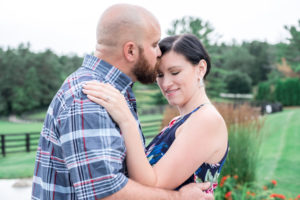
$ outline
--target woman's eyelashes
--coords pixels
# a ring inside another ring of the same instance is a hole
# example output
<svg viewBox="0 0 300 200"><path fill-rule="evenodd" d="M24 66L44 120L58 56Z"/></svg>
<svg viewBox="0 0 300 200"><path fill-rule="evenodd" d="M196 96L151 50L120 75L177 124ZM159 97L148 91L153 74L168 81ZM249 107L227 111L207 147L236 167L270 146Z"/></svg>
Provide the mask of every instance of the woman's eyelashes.
<svg viewBox="0 0 300 200"><path fill-rule="evenodd" d="M173 74L174 76L179 74L181 72L177 71L175 72L171 72L172 76Z"/></svg>
<svg viewBox="0 0 300 200"><path fill-rule="evenodd" d="M162 78L163 77L163 73L157 73L157 77L160 78Z"/></svg>
<svg viewBox="0 0 300 200"><path fill-rule="evenodd" d="M170 72L171 75L174 76L178 75L180 72L181 71L173 71L175 72ZM158 72L157 75L158 78L160 78L164 77L164 74L160 72Z"/></svg>

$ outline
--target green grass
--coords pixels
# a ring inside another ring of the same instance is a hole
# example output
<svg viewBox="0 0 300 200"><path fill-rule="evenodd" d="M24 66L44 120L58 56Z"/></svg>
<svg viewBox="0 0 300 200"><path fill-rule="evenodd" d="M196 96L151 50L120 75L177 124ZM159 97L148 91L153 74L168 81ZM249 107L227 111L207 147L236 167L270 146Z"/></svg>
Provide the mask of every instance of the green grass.
<svg viewBox="0 0 300 200"><path fill-rule="evenodd" d="M32 177L34 168L36 152L31 152L29 153L25 153L9 154L7 157L3 158L0 155L0 178L17 178Z"/></svg>
<svg viewBox="0 0 300 200"><path fill-rule="evenodd" d="M46 115L47 111L48 110L44 110L30 114L27 114L26 117L26 119L31 120L36 120L43 121Z"/></svg>
<svg viewBox="0 0 300 200"><path fill-rule="evenodd" d="M258 182L262 185L271 180L277 180L278 186L274 188L274 192L283 194L294 197L298 195L300 186L300 159L299 155L300 145L300 124L299 120L300 112L300 108L295 109L287 109L283 112L267 116L263 130L263 139L260 154L260 161L258 164L258 169L257 176Z"/></svg>
<svg viewBox="0 0 300 200"><path fill-rule="evenodd" d="M0 134L4 134L21 133L38 132L40 132L42 128L43 123L42 122L28 123L15 123L4 121L0 121Z"/></svg>

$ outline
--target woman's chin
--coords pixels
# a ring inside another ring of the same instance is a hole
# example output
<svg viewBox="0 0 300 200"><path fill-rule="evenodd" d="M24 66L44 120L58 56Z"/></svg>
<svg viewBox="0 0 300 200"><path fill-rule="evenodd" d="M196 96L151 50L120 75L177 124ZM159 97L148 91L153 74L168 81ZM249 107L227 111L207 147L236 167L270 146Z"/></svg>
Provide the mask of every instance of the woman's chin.
<svg viewBox="0 0 300 200"><path fill-rule="evenodd" d="M169 104L169 105L173 106L177 106L176 102L169 100L167 100Z"/></svg>

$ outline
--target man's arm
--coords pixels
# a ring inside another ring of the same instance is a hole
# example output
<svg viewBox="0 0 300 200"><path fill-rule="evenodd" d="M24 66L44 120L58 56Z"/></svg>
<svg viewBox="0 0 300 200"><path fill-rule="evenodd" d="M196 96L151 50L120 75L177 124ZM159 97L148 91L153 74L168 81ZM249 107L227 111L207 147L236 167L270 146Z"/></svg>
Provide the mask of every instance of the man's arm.
<svg viewBox="0 0 300 200"><path fill-rule="evenodd" d="M209 183L192 183L182 187L179 191L167 190L145 186L142 185L129 179L127 184L122 189L115 193L103 199L104 200L142 200L140 199L147 200L187 200L185 199L192 200L214 200L214 195L205 193L204 190L208 189L210 185Z"/></svg>

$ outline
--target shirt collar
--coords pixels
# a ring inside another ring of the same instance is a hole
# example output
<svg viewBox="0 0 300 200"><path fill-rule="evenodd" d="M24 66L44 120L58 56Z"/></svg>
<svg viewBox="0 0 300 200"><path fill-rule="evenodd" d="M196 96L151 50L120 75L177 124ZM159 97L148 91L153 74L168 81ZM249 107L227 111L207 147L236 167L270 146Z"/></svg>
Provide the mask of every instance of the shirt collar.
<svg viewBox="0 0 300 200"><path fill-rule="evenodd" d="M103 60L96 57L92 55L85 55L83 63L83 67L89 68L90 69L96 72L99 76L104 77L104 82L109 83L116 87L116 88L122 92L124 92L128 87L133 85L131 78L122 72L117 68Z"/></svg>

